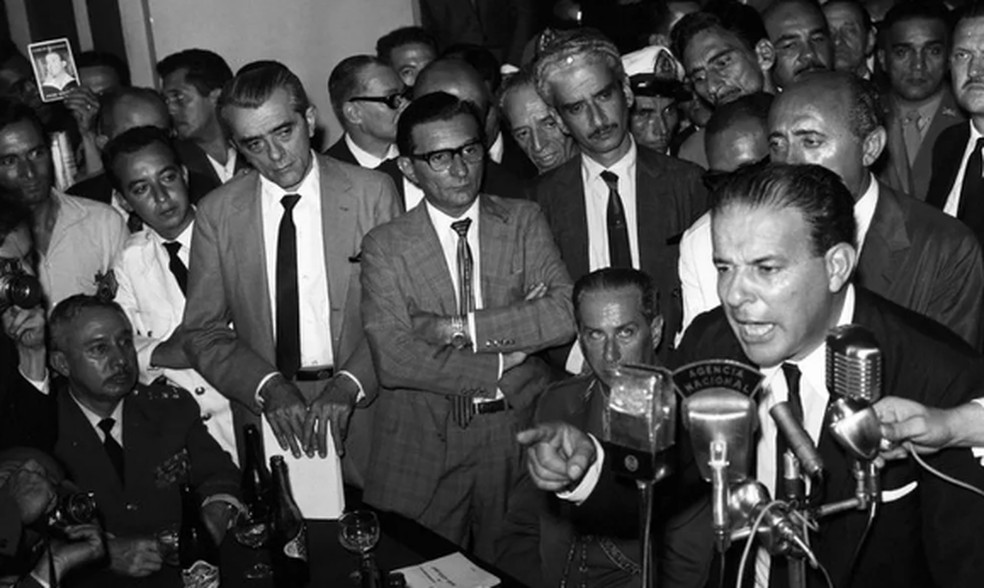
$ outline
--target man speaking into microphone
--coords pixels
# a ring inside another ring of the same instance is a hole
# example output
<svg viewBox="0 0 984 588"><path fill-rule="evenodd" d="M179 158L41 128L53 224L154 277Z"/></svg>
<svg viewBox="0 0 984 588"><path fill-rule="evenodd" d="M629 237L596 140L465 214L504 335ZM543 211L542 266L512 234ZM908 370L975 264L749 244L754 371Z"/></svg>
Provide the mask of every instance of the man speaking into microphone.
<svg viewBox="0 0 984 588"><path fill-rule="evenodd" d="M783 400L797 406L806 431L817 445L827 470L818 493L825 504L854 497L855 487L850 456L831 437L824 417L831 394L826 385L826 337L831 328L852 323L865 327L882 347L884 393L939 407L955 407L977 396L975 389L984 376L984 362L966 344L942 326L851 284L857 259L852 197L837 175L819 166L775 165L739 173L715 195L711 213L714 257L722 306L697 318L679 346L680 364L707 359L731 359L757 366L765 376L758 407L761 426L753 474L774 496L777 476L777 430L767 410ZM865 531L867 512L852 510L821 519L819 531L810 535L812 548L838 588L885 586L906 588L978 586L984 573L984 501L921 471L912 461L891 462L881 473L882 503L853 568L851 561ZM616 485L604 482L611 474L596 442L570 427L551 425L519 434L520 442L537 440L528 449L531 475L542 489L574 489L570 497L596 516L634 516L632 496L613 496ZM928 458L939 470L977 486L984 486L984 472L968 449L947 449ZM764 550L755 550L746 568L757 587L788 586L782 558L772 561ZM674 531L712 551L711 517L707 511ZM726 553L727 584L733 584L739 548ZM828 585L819 570L807 570L807 585L812 588Z"/></svg>

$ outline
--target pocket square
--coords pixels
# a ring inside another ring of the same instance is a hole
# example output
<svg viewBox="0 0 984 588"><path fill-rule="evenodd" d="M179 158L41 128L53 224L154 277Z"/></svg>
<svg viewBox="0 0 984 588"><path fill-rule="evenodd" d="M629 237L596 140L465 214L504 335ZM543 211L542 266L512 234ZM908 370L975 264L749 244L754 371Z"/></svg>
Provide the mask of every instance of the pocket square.
<svg viewBox="0 0 984 588"><path fill-rule="evenodd" d="M360 249L355 255L351 256L348 257L348 261L351 263L361 263L362 256L362 252Z"/></svg>

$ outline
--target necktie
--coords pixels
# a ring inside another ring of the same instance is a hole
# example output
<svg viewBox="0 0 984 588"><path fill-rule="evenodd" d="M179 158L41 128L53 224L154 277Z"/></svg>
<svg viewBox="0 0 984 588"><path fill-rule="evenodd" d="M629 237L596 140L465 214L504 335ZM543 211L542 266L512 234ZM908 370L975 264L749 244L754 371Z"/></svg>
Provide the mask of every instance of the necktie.
<svg viewBox="0 0 984 588"><path fill-rule="evenodd" d="M984 138L979 138L967 164L961 190L957 217L970 227L975 229L984 223L984 179L982 179L982 149L984 149Z"/></svg>
<svg viewBox="0 0 984 588"><path fill-rule="evenodd" d="M618 175L606 170L600 173L602 178L609 188L609 197L607 209L607 221L610 263L610 267L632 268L632 261L626 219L622 202L618 190Z"/></svg>
<svg viewBox="0 0 984 588"><path fill-rule="evenodd" d="M803 420L803 412L800 391L800 381L801 371L792 363L783 363L782 369L788 387L788 400L792 414L801 424ZM783 492L783 455L788 447L785 439L781 431L777 430L776 434L775 499L785 499ZM788 567L786 558L781 556L771 558L769 588L786 588L788 584Z"/></svg>
<svg viewBox="0 0 984 588"><path fill-rule="evenodd" d="M114 439L111 433L116 423L114 418L103 418L97 425L104 433L104 438L103 445L108 456L121 481L124 481L124 460L123 449L119 443Z"/></svg>
<svg viewBox="0 0 984 588"><path fill-rule="evenodd" d="M455 222L451 226L458 236L457 251L457 263L459 286L459 298L458 302L459 314L464 316L475 310L475 303L473 291L473 260L471 250L467 240L467 234L471 224L471 219L466 218Z"/></svg>
<svg viewBox="0 0 984 588"><path fill-rule="evenodd" d="M292 210L301 197L296 194L287 194L280 200L284 210L278 231L276 267L276 348L277 369L288 379L293 378L301 364L300 353L299 303L298 284L296 229L293 219Z"/></svg>
<svg viewBox="0 0 984 588"><path fill-rule="evenodd" d="M911 166L915 159L922 142L922 134L923 120L918 111L911 111L903 120L903 134L909 163Z"/></svg>
<svg viewBox="0 0 984 588"><path fill-rule="evenodd" d="M173 240L172 242L165 242L163 245L169 256L169 269L174 276L183 294L187 295L188 270L178 254L182 244Z"/></svg>

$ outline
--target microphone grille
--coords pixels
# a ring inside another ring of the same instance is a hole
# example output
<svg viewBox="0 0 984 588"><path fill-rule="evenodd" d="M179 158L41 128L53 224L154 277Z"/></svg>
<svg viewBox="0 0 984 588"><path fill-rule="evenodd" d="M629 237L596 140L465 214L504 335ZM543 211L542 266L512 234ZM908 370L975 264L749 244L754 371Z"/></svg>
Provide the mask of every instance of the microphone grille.
<svg viewBox="0 0 984 588"><path fill-rule="evenodd" d="M881 398L882 384L882 353L872 333L863 327L856 325L844 325L834 328L827 337L826 364L826 381L828 390L839 395L864 399L873 402Z"/></svg>

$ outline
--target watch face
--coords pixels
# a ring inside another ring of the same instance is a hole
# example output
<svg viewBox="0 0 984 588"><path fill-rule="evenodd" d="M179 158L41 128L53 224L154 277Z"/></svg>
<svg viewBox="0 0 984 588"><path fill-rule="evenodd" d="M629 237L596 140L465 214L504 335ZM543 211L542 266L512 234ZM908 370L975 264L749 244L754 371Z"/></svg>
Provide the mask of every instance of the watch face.
<svg viewBox="0 0 984 588"><path fill-rule="evenodd" d="M451 342L452 346L457 349L461 349L465 347L468 342L467 338L464 333L459 332L452 335Z"/></svg>

